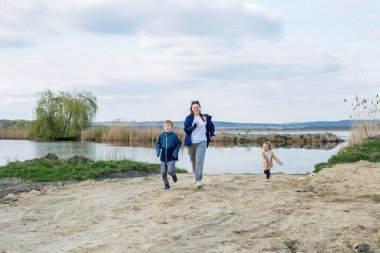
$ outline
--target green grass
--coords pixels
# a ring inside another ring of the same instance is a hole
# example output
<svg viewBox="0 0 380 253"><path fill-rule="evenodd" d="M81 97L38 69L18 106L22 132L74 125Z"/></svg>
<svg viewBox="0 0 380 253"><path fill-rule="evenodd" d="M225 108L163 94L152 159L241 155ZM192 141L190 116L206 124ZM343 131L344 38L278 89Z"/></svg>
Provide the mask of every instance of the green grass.
<svg viewBox="0 0 380 253"><path fill-rule="evenodd" d="M358 144L345 148L341 150L335 155L330 158L326 163L320 163L316 164L314 172L317 172L327 167L331 167L336 164L341 163L349 163L364 160L372 162L380 162L380 141L376 140L368 143Z"/></svg>
<svg viewBox="0 0 380 253"><path fill-rule="evenodd" d="M35 160L27 162L12 162L4 166L0 167L0 178L7 178L11 177L24 179L34 182L49 182L71 180L82 180L103 178L113 173L121 173L119 172L131 173L131 175L149 173L159 173L160 169L160 164L155 164L128 160L112 161L92 161L86 160L69 158L71 159L54 161L48 160ZM182 173L186 173L187 171L183 169L177 168L177 172Z"/></svg>

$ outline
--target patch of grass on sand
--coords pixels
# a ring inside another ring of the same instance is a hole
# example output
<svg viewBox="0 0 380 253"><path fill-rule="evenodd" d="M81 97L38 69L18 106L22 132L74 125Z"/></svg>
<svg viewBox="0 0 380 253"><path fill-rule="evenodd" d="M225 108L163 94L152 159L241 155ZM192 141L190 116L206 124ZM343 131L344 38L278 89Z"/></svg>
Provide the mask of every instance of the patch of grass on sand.
<svg viewBox="0 0 380 253"><path fill-rule="evenodd" d="M0 167L0 178L19 178L35 182L49 182L71 180L78 180L97 179L111 177L115 173L126 173L126 175L134 176L160 172L160 165L156 164L126 160L115 161L111 160L107 161L93 161L86 159L73 159L74 157L69 159L61 160L35 159L30 161L20 162L11 162L4 166ZM180 173L185 173L188 171L178 168L175 170Z"/></svg>
<svg viewBox="0 0 380 253"><path fill-rule="evenodd" d="M314 172L318 172L324 168L328 167L332 167L334 165L338 163L349 163L364 160L372 162L380 162L380 140L376 140L367 143L357 144L348 147L341 150L335 155L334 155L325 163L320 163L316 164Z"/></svg>

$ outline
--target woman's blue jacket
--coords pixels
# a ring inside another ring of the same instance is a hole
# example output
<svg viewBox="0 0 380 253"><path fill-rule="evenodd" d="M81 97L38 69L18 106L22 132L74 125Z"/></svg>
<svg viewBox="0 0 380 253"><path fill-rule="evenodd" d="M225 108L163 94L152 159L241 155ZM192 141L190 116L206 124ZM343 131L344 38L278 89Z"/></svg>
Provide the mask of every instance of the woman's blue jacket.
<svg viewBox="0 0 380 253"><path fill-rule="evenodd" d="M197 124L192 124L194 119L194 116L192 115L188 115L185 120L184 123L184 130L186 134L184 143L186 147L187 146L191 146L191 134L193 130L197 127ZM212 117L212 116L205 114L206 120L207 121L206 128L207 146L207 148L209 144L211 140L211 138L209 137L215 136L215 128L213 122L211 121Z"/></svg>

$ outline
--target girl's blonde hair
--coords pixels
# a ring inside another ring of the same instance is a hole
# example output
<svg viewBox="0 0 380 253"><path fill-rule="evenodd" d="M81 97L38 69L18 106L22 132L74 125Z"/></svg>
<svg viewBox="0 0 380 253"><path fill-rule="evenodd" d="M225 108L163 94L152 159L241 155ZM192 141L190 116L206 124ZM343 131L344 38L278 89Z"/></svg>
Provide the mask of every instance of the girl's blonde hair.
<svg viewBox="0 0 380 253"><path fill-rule="evenodd" d="M263 145L267 145L268 146L268 150L272 150L271 143L268 141L267 141L263 143Z"/></svg>

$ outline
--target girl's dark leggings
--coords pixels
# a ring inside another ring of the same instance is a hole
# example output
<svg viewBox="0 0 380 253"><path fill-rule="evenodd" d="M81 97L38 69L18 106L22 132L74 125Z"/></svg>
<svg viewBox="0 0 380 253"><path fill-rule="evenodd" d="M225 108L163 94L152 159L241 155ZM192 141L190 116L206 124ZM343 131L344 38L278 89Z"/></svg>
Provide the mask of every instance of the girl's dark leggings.
<svg viewBox="0 0 380 253"><path fill-rule="evenodd" d="M266 175L266 179L269 179L270 177L270 170L264 170L264 172Z"/></svg>

